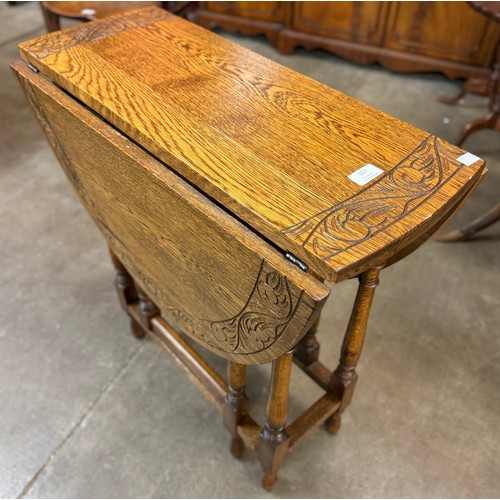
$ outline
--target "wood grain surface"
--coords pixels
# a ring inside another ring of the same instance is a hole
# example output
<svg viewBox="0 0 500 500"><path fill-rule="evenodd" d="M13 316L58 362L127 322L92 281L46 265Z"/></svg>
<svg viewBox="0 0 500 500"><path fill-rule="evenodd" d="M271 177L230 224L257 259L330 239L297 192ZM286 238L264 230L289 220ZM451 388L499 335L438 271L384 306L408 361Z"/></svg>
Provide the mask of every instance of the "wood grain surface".
<svg viewBox="0 0 500 500"><path fill-rule="evenodd" d="M280 248L301 257L320 277L333 281L349 278L372 266L381 265L440 222L449 204L454 204L476 183L485 164L482 159L467 167L456 161L464 152L416 128L271 61L199 27L156 8L147 8L37 38L20 46L23 57L205 193ZM369 163L383 170L383 174L362 187L347 177Z"/></svg>
<svg viewBox="0 0 500 500"><path fill-rule="evenodd" d="M269 362L289 351L312 325L329 293L329 288L288 261L284 256L212 203L169 170L40 75L35 74L22 62L17 62L13 67L64 171L85 206L118 258L139 286L139 299L145 293L178 327L207 348L228 359L248 364ZM145 328L150 328L150 305L140 319Z"/></svg>

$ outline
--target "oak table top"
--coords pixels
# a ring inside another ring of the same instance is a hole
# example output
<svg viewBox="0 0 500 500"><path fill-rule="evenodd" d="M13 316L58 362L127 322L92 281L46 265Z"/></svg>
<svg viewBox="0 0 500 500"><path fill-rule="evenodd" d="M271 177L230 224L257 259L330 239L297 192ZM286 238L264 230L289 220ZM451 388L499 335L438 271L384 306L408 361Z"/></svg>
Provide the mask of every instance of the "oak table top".
<svg viewBox="0 0 500 500"><path fill-rule="evenodd" d="M20 45L22 57L226 210L284 252L292 252L322 278L335 282L353 276L370 267L380 265L427 232L468 194L485 172L484 161L472 156L440 139L261 56L159 8L148 7L36 38Z"/></svg>

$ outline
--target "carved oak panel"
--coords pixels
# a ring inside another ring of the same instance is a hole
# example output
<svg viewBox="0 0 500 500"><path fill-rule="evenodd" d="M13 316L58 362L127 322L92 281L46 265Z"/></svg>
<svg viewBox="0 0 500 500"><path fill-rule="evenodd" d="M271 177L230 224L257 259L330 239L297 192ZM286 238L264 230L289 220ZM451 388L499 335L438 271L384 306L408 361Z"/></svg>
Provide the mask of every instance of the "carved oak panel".
<svg viewBox="0 0 500 500"><path fill-rule="evenodd" d="M292 236L311 249L323 260L328 260L345 251L349 250L373 237L380 232L399 222L423 204L438 191L446 186L460 170L462 165L456 158L460 157L461 150L433 136L429 135L415 151L376 181L350 198L333 206L328 209L283 230L283 232Z"/></svg>

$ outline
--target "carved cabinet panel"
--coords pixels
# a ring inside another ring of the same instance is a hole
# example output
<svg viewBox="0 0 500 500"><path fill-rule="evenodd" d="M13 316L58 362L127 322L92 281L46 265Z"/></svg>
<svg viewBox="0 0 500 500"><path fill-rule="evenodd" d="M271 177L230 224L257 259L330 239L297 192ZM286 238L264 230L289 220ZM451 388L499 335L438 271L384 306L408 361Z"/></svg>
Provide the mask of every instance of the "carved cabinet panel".
<svg viewBox="0 0 500 500"><path fill-rule="evenodd" d="M269 1L243 2L212 1L204 3L207 10L215 12L239 16L247 18L265 21L281 22L285 22L286 11L288 2Z"/></svg>
<svg viewBox="0 0 500 500"><path fill-rule="evenodd" d="M389 2L294 2L292 28L302 32L339 39L366 43L379 44L383 39L385 20Z"/></svg>
<svg viewBox="0 0 500 500"><path fill-rule="evenodd" d="M465 2L391 2L384 46L392 49L469 64L484 66L489 66L500 31L493 21L488 20L485 16L477 12Z"/></svg>

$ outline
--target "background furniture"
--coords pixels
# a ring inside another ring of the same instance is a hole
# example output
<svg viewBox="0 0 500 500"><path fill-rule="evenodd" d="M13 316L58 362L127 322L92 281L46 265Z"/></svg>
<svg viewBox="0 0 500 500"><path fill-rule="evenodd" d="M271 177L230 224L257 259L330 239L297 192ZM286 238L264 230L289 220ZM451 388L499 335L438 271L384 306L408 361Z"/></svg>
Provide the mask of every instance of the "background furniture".
<svg viewBox="0 0 500 500"><path fill-rule="evenodd" d="M320 48L330 51L352 61L364 64L378 62L389 69L402 72L433 71L441 72L450 78L480 78L475 88L480 88L489 73L500 31L497 25L477 12L464 2L222 2L201 2L201 8L197 14L197 22L205 27L218 26L229 31L239 31L245 34L265 34L273 45L277 46L282 54L291 54L297 45L309 49Z"/></svg>
<svg viewBox="0 0 500 500"><path fill-rule="evenodd" d="M460 147L469 135L479 130L486 129L491 129L500 131L500 39L496 44L495 57L492 67L493 71L487 82L487 94L489 98L489 111L485 116L465 125L456 142ZM498 24L500 21L500 2L469 2L472 7L487 18Z"/></svg>
<svg viewBox="0 0 500 500"><path fill-rule="evenodd" d="M157 8L147 8L38 38L21 45L22 60L12 66L66 175L111 248L121 303L131 318L135 335L149 334L168 351L221 414L231 435L231 452L239 458L244 445L256 451L264 472L262 486L271 489L285 457L312 431L324 422L330 432L338 431L341 414L350 403L357 378L355 369L363 345L369 312L381 269L405 257L423 243L462 205L485 173L484 162L478 158L470 165L460 162L463 151L433 136L378 111ZM319 344L315 337L318 315L329 292L323 281L335 283L356 276L360 281L337 369L331 370L319 361ZM265 422L261 426L250 417L245 390L245 364L273 363ZM323 389L323 395L287 427L288 389L293 361ZM227 381L218 375L179 334L178 330L229 361Z"/></svg>
<svg viewBox="0 0 500 500"><path fill-rule="evenodd" d="M490 77L487 81L487 94L489 98L489 111L485 116L478 119L465 125L456 142L460 147L469 135L480 130L489 129L500 131L500 42L497 43L495 60L493 64L493 71ZM491 226L500 220L500 202L489 211L457 230L445 234L435 239L442 242L463 241L471 239L479 232ZM487 18L497 23L500 21L500 2L469 2L472 7ZM467 86L464 86L464 91L455 99L450 104L456 103L461 96L468 90Z"/></svg>
<svg viewBox="0 0 500 500"><path fill-rule="evenodd" d="M98 1L93 2L79 1L42 1L40 4L46 26L48 32L56 31L61 29L61 19L67 19L78 20L86 22L110 16L126 10L153 5L164 8L177 15L185 15L187 11L194 2L168 1L118 1L114 2Z"/></svg>

